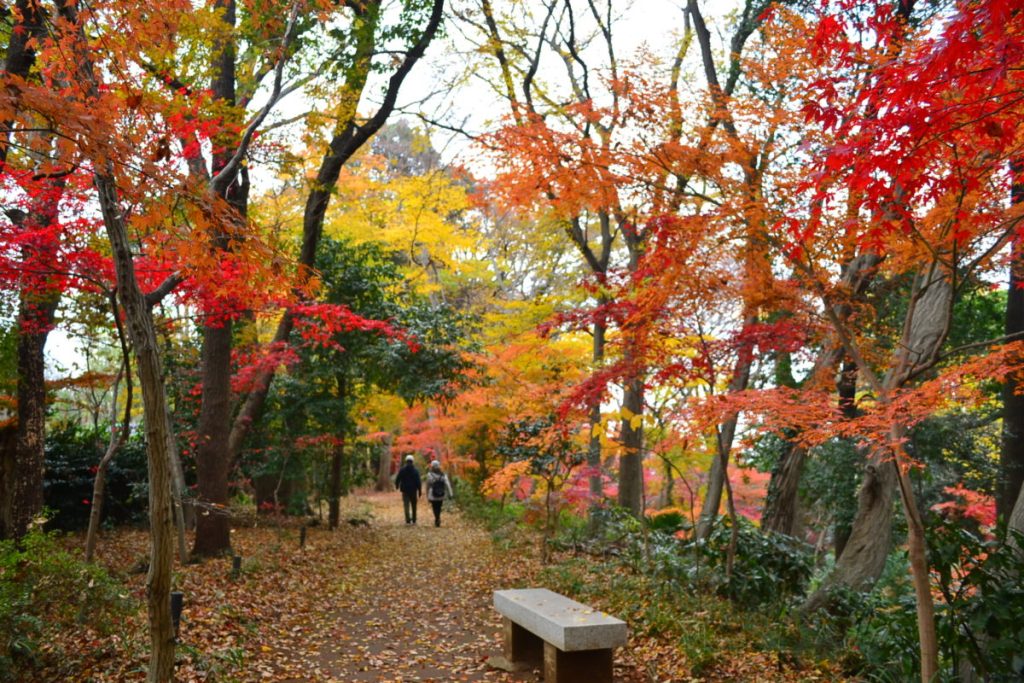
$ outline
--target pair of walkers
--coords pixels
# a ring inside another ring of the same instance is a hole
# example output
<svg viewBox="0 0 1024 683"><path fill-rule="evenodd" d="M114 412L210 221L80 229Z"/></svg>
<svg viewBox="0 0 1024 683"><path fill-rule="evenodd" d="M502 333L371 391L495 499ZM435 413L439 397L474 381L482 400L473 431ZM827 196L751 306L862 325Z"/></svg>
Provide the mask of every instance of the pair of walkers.
<svg viewBox="0 0 1024 683"><path fill-rule="evenodd" d="M423 491L423 481L419 472L414 463L413 455L407 455L404 464L400 469L395 480L395 487L402 492L403 506L406 524L416 524L417 502ZM427 501L431 504L434 516L434 525L439 527L443 501L447 498L453 498L453 491L448 477L442 472L439 461L433 460L430 465L425 481Z"/></svg>

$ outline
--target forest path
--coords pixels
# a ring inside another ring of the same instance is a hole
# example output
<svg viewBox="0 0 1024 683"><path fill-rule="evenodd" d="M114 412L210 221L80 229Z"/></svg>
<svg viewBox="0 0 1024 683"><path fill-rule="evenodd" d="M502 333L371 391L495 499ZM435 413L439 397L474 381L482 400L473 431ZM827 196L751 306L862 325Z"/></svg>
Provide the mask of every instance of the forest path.
<svg viewBox="0 0 1024 683"><path fill-rule="evenodd" d="M489 534L446 509L442 514L442 527L434 527L429 504L421 499L417 525L405 525L400 496L397 492L355 495L346 499L342 519L369 516L369 526L353 529L347 544L334 550L337 575L332 613L318 615L319 627L305 632L287 651L277 650L278 673L291 672L290 681L510 681L531 682L540 680L534 671L512 674L488 667L487 657L501 654L500 619L492 606L492 590L508 587L517 568L495 550Z"/></svg>

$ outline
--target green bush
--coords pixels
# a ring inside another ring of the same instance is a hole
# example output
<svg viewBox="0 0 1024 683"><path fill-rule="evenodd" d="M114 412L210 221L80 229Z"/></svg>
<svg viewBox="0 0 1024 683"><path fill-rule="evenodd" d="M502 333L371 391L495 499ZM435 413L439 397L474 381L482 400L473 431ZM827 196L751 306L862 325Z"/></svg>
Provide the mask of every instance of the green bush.
<svg viewBox="0 0 1024 683"><path fill-rule="evenodd" d="M735 555L731 575L727 571L727 556L732 534L731 521L723 517L715 526L706 542L695 542L708 570L704 575L719 594L747 607L755 607L803 594L813 571L813 553L806 545L790 537L762 531L740 516Z"/></svg>
<svg viewBox="0 0 1024 683"><path fill-rule="evenodd" d="M997 683L1024 680L1024 657L1019 646L1024 640L1024 592L1019 579L1024 563L996 541L982 539L963 526L960 520L939 521L933 517L927 527L930 566L933 571L933 585L943 597L934 601L940 670L936 683L961 681L961 667L968 666L983 680ZM833 634L846 654L844 664L850 674L881 682L913 681L921 676L915 600L905 553L892 554L881 578L870 593L864 594L847 589L834 589L829 597L828 614L815 616L812 629Z"/></svg>
<svg viewBox="0 0 1024 683"><path fill-rule="evenodd" d="M53 534L34 531L23 538L19 547L12 541L0 541L0 680L12 679L22 669L31 667L39 657L39 645L46 640L47 634L86 625L106 634L131 607L127 591L102 568L75 558L62 548Z"/></svg>
<svg viewBox="0 0 1024 683"><path fill-rule="evenodd" d="M75 424L65 424L48 433L45 448L46 470L44 484L45 505L54 512L47 527L65 530L81 529L88 526L95 473L110 436L104 431L85 429ZM133 438L123 445L108 467L103 516L105 520L115 523L136 523L146 519L148 489L146 455L142 438Z"/></svg>

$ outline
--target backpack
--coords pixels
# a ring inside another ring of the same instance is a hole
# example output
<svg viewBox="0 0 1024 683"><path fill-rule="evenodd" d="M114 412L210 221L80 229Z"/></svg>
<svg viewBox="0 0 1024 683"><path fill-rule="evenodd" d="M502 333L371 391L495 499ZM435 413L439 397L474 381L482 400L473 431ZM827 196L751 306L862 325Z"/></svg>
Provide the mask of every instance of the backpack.
<svg viewBox="0 0 1024 683"><path fill-rule="evenodd" d="M442 474L432 482L430 491L433 498L438 499L443 499L446 493L445 476Z"/></svg>

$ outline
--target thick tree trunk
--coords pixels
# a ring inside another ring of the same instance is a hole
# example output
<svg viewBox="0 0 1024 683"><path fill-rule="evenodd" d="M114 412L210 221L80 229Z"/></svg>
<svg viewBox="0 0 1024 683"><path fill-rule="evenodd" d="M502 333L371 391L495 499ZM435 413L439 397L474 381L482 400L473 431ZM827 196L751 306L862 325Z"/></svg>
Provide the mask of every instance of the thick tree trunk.
<svg viewBox="0 0 1024 683"><path fill-rule="evenodd" d="M843 586L858 590L868 590L882 573L891 544L894 488L897 476L895 465L887 458L881 460L874 458L866 467L858 494L858 508L844 552L833 572L817 591L809 597L805 605L805 610L812 611L827 605L830 590L835 586Z"/></svg>
<svg viewBox="0 0 1024 683"><path fill-rule="evenodd" d="M587 452L587 464L589 471L588 482L591 499L590 504L590 518L592 527L596 518L594 512L601 508L604 497L602 463L602 448L599 430L601 426L601 408L600 401L596 401L590 406L588 418L588 425L590 433ZM606 327L602 321L595 321L592 327L593 341L592 364L596 371L604 363Z"/></svg>
<svg viewBox="0 0 1024 683"><path fill-rule="evenodd" d="M1003 388L1003 421L1000 460L1000 476L996 494L997 514L1004 519L1008 519L1024 485L1024 378L1019 374L1008 376ZM1024 334L1024 239L1019 233L1012 239L1009 284L1005 315L1005 332L1007 336ZM1012 204L1024 204L1024 159L1017 159L1011 166L1014 177L1011 193Z"/></svg>
<svg viewBox="0 0 1024 683"><path fill-rule="evenodd" d="M3 535L8 538L22 538L43 508L43 494L46 401L44 348L56 307L56 297L52 296L47 300L38 300L29 293L23 291L18 322L17 364L18 368L17 395L18 399L15 458L5 483L7 487L4 498Z"/></svg>
<svg viewBox="0 0 1024 683"><path fill-rule="evenodd" d="M618 501L619 505L637 517L643 514L643 427L642 423L644 403L644 384L641 378L632 377L626 380L623 402L623 414L621 431L622 453L619 466L619 490Z"/></svg>
<svg viewBox="0 0 1024 683"><path fill-rule="evenodd" d="M230 518L228 512L228 478L230 466L227 449L228 432L231 416L230 371L232 325L226 320L221 327L208 327L204 329L202 352L202 400L198 430L198 443L196 455L197 495L196 501L197 515L193 554L200 556L214 556L228 554L230 550Z"/></svg>
<svg viewBox="0 0 1024 683"><path fill-rule="evenodd" d="M59 289L47 275L55 261L56 245L34 238L22 246L21 260L29 274L28 282L21 285L17 321L17 426L13 460L4 466L4 486L0 508L0 538L22 538L43 508L43 488L46 408L45 366L44 349L60 297ZM19 231L28 232L48 227L58 221L58 210L65 182L61 179L52 183L48 189L53 192L34 200L34 204L27 213L20 212L12 217Z"/></svg>
<svg viewBox="0 0 1024 683"><path fill-rule="evenodd" d="M196 505L197 511L195 539L193 553L199 556L230 555L230 519L228 511L228 480L232 462L228 447L231 424L231 367L232 337L231 311L206 311L219 317L203 326L201 358L202 392L196 455L197 494ZM235 0L217 0L215 7L223 11L221 17L227 37L214 55L214 74L211 87L214 98L232 108L236 103L235 52L233 34L236 17ZM239 182L241 176L237 175L226 184L220 198L226 201L236 214L228 220L240 226L246 222L248 183ZM229 247L228 235L235 226L227 225L212 239L211 250L218 254L224 253ZM212 173L217 174L226 166L235 150L230 149L214 154Z"/></svg>
<svg viewBox="0 0 1024 683"><path fill-rule="evenodd" d="M391 468L392 462L391 449L392 437L389 433L383 441L380 455L378 463L377 480L375 490L379 492L391 491Z"/></svg>
<svg viewBox="0 0 1024 683"><path fill-rule="evenodd" d="M803 446L794 442L787 442L785 449L772 473L767 496L765 509L761 523L763 530L793 536L798 514L798 496L799 486L808 450Z"/></svg>

